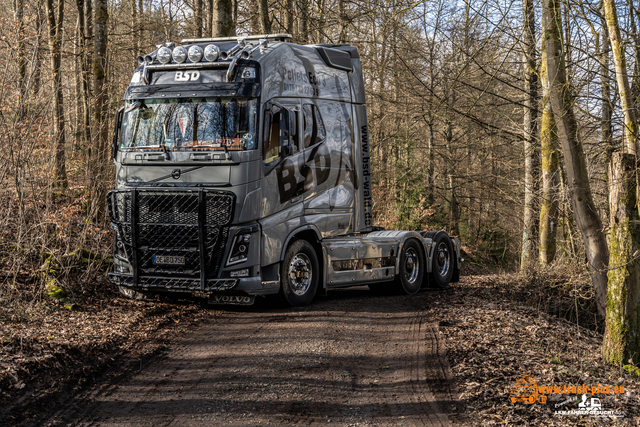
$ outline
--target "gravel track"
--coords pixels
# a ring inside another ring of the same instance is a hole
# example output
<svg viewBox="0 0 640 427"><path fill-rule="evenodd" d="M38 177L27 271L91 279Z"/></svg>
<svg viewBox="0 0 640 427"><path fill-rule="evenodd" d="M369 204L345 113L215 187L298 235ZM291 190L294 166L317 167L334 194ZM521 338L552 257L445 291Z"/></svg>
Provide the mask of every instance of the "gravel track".
<svg viewBox="0 0 640 427"><path fill-rule="evenodd" d="M165 352L149 361L138 370L114 379L97 379L93 388L69 399L68 404L50 418L46 425L105 426L253 426L261 425L298 426L334 425L355 426L447 426L461 422L455 415L455 397L443 342L437 326L424 313L429 304L431 292L421 292L416 296L375 297L363 287L350 290L331 292L328 297L319 297L311 306L299 309L273 309L260 306L225 310L218 317L175 339Z"/></svg>

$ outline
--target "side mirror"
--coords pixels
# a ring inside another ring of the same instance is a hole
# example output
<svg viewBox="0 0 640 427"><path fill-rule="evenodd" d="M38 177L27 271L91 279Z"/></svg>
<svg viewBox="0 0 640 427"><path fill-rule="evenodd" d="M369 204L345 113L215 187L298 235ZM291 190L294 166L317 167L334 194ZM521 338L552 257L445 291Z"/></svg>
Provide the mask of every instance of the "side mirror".
<svg viewBox="0 0 640 427"><path fill-rule="evenodd" d="M115 161L117 155L118 147L120 133L123 115L124 106L117 111L116 118L112 143L112 159Z"/></svg>

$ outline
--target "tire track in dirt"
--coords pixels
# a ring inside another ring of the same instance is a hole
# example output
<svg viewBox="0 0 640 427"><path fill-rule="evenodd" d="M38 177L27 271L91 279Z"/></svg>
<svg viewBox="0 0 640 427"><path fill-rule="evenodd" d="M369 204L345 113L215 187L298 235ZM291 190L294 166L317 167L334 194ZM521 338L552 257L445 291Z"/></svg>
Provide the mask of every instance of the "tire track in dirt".
<svg viewBox="0 0 640 427"><path fill-rule="evenodd" d="M377 297L362 289L334 292L302 309L266 309L258 307L223 312L217 319L201 325L197 330L178 337L165 353L150 361L137 372L98 386L85 395L73 397L74 405L54 415L46 425L107 426L246 426L267 425L290 426L344 425L355 426L445 426L459 421L449 417L451 393L447 394L450 377L436 326L425 320L423 307L428 301L428 292L409 297Z"/></svg>

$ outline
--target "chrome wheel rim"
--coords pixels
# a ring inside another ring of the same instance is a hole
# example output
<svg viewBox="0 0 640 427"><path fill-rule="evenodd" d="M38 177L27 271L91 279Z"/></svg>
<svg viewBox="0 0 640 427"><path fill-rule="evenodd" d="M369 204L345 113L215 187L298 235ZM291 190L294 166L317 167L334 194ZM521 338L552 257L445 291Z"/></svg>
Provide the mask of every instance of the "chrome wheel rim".
<svg viewBox="0 0 640 427"><path fill-rule="evenodd" d="M417 254L414 248L408 248L405 253L404 264L404 275L407 282L411 284L415 283L417 279L419 272L419 260Z"/></svg>
<svg viewBox="0 0 640 427"><path fill-rule="evenodd" d="M441 242L438 246L436 255L437 269L439 275L444 276L448 274L450 267L450 255L448 247L445 242Z"/></svg>
<svg viewBox="0 0 640 427"><path fill-rule="evenodd" d="M289 265L289 269L288 274L292 292L296 295L301 296L307 293L311 286L312 278L312 267L310 259L303 253L297 253L292 259Z"/></svg>

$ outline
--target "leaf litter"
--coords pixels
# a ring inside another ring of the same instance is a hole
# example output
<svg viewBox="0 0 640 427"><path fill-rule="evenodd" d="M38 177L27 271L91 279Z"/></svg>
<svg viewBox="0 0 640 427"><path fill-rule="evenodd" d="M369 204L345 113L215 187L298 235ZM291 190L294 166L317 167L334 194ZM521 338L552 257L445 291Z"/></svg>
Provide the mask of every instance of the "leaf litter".
<svg viewBox="0 0 640 427"><path fill-rule="evenodd" d="M454 387L458 390L459 410L476 425L506 425L597 426L601 425L628 426L640 426L640 386L638 377L619 367L606 364L601 357L602 333L595 331L529 306L514 297L513 287L522 286L516 274L492 275L463 277L460 282L441 292L434 293L428 314L438 322L448 350L447 354L454 378ZM537 386L624 386L625 394L587 394L588 399L595 397L600 399L603 410L624 412L624 417L554 414L560 410L577 410L582 393L547 394L547 403L509 402L510 393L519 378L527 374L535 379Z"/></svg>

